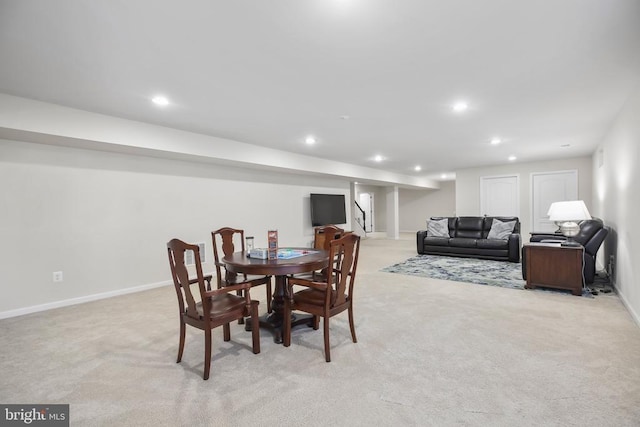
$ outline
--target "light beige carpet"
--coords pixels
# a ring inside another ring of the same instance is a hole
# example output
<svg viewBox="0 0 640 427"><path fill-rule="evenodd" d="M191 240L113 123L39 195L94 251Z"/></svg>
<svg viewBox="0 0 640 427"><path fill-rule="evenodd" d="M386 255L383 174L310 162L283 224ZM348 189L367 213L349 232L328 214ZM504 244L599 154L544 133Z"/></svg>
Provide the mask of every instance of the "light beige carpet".
<svg viewBox="0 0 640 427"><path fill-rule="evenodd" d="M173 426L178 425L243 426L410 425L433 426L640 426L640 331L615 294L584 298L560 293L516 290L385 273L378 270L415 254L414 235L402 235L402 240L368 239L363 241L356 287L355 314L358 344L351 343L346 314L333 319L331 326L332 363L324 362L322 332L304 328L295 329L290 349L273 343L270 333L262 331L262 354L254 355L250 350L251 335L234 323L231 343L222 342L222 331L215 332L211 379L203 382L203 335L189 327L182 364L175 364L178 340L177 307L173 287L164 288L0 321L0 402L5 403L70 403L72 426ZM265 298L260 289L254 297Z"/></svg>

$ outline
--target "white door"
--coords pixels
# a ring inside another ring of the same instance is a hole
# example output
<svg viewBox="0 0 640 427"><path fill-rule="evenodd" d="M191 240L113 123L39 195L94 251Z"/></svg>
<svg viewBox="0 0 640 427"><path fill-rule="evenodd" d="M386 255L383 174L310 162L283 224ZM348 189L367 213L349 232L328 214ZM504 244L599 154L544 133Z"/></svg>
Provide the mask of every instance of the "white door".
<svg viewBox="0 0 640 427"><path fill-rule="evenodd" d="M360 193L358 202L361 208L365 213L365 226L366 232L371 232L375 231L374 226L374 195L371 193Z"/></svg>
<svg viewBox="0 0 640 427"><path fill-rule="evenodd" d="M578 183L577 170L571 170L569 171L560 171L537 173L532 173L531 184L532 182L532 231L537 232L551 232L556 230L557 226L548 219L547 213L551 203L559 201L578 200Z"/></svg>
<svg viewBox="0 0 640 427"><path fill-rule="evenodd" d="M488 216L519 216L519 179L518 175L508 175L505 176L481 177L481 214Z"/></svg>

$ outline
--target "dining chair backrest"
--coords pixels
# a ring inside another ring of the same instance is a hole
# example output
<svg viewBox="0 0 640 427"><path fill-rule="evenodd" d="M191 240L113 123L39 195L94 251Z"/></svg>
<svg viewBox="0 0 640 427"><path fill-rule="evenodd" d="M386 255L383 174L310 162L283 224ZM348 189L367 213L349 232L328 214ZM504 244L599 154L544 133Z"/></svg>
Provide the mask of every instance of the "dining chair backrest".
<svg viewBox="0 0 640 427"><path fill-rule="evenodd" d="M245 251L244 230L228 227L224 227L212 232L213 249L216 272L219 287L223 286L223 281L229 281L237 276L236 273L232 273L227 271L224 264L220 261L225 256L230 255L236 251Z"/></svg>
<svg viewBox="0 0 640 427"><path fill-rule="evenodd" d="M236 273L228 270L222 258L229 256L238 251L245 252L245 243L244 230L230 227L224 227L212 232L212 236L215 266L216 270L217 286L218 289L230 285L248 282L252 287L261 285L265 285L266 289L267 309L268 314L272 312L272 308L271 304L272 296L271 277L262 275L250 275L243 273Z"/></svg>
<svg viewBox="0 0 640 427"><path fill-rule="evenodd" d="M344 233L344 229L338 227L334 225L325 225L327 226L316 227L314 230L314 248L317 249L329 250L329 246L331 241L341 237Z"/></svg>
<svg viewBox="0 0 640 427"><path fill-rule="evenodd" d="M199 246L189 244L177 239L172 239L167 245L170 267L175 288L178 299L180 314L196 320L202 319L197 309L197 302L202 301L204 312L208 312L209 299L205 298L203 300L202 296L206 291L205 279L203 275L200 261ZM195 280L189 280L189 272L185 261L186 251L193 251L196 276ZM191 287L197 283L197 295L195 295Z"/></svg>
<svg viewBox="0 0 640 427"><path fill-rule="evenodd" d="M348 233L341 238L331 241L329 249L329 259L331 260L332 274L327 276L327 286L335 285L334 292L327 292L327 298L330 298L329 305L332 307L343 304L352 297L359 254L360 240L360 236L353 233Z"/></svg>

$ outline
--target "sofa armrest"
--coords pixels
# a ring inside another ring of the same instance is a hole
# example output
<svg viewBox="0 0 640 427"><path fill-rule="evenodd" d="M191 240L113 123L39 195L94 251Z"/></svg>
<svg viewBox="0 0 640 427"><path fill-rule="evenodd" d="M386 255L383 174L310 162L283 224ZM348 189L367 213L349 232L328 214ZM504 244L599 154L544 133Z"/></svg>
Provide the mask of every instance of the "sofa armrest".
<svg viewBox="0 0 640 427"><path fill-rule="evenodd" d="M521 242L521 238L519 233L513 233L509 235L508 242L508 256L510 262L519 262L520 260Z"/></svg>
<svg viewBox="0 0 640 427"><path fill-rule="evenodd" d="M559 233L542 233L532 232L531 234L530 232L530 237L529 242L541 242L544 240L566 240L565 236Z"/></svg>
<svg viewBox="0 0 640 427"><path fill-rule="evenodd" d="M427 235L427 231L425 230L421 230L417 232L416 240L417 246L417 253L420 254L424 254L424 239Z"/></svg>

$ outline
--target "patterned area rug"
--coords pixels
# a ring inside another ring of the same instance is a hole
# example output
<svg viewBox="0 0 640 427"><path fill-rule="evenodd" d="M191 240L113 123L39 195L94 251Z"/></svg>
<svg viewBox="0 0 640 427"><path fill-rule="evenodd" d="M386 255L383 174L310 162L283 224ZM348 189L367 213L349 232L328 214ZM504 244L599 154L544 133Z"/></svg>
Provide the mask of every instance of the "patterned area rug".
<svg viewBox="0 0 640 427"><path fill-rule="evenodd" d="M524 289L525 282L522 278L521 264L504 261L483 260L471 258L462 258L432 255L417 255L403 262L382 269L381 271L447 280L518 289Z"/></svg>

